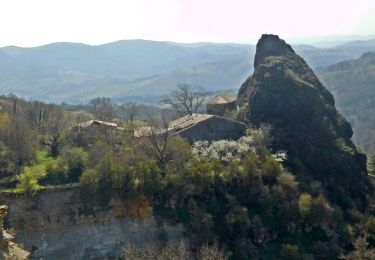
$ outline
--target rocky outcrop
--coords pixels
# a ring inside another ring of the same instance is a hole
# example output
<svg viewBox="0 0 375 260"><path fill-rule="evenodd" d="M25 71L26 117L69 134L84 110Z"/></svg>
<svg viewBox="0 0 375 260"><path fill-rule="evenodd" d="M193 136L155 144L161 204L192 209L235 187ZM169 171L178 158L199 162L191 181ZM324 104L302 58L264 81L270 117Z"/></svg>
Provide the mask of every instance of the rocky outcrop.
<svg viewBox="0 0 375 260"><path fill-rule="evenodd" d="M23 244L26 250L31 251L31 259L97 259L118 258L126 247L130 244L139 247L144 247L166 243L179 243L185 239L183 235L184 230L182 225L157 219L153 214L152 209L147 199L141 196L136 199L124 200L117 198L111 198L105 208L91 207L85 201L80 187L65 188L41 191L35 197L31 198L12 194L0 193L0 201L9 205L9 213L5 221L6 227L17 230L17 242ZM89 197L86 201L95 202L96 197Z"/></svg>
<svg viewBox="0 0 375 260"><path fill-rule="evenodd" d="M241 87L238 96L238 102L241 107L242 118L257 127L264 125L270 125L272 139L270 145L274 150L286 150L288 155L287 165L299 178L305 190L312 191L311 182L319 181L329 198L345 208L356 207L361 209L365 208L368 196L372 191L367 175L366 164L366 157L357 150L350 139L353 133L350 124L336 111L333 97L330 93L321 83L312 70L300 56L295 53L292 47L275 35L263 35L258 43L254 64L254 74L246 80Z"/></svg>
<svg viewBox="0 0 375 260"><path fill-rule="evenodd" d="M3 223L8 211L8 207L5 205L1 205L0 208L0 259L11 259L24 260L29 259L29 252L28 252L24 250L18 245L13 242L14 238L14 237L4 230L3 229Z"/></svg>

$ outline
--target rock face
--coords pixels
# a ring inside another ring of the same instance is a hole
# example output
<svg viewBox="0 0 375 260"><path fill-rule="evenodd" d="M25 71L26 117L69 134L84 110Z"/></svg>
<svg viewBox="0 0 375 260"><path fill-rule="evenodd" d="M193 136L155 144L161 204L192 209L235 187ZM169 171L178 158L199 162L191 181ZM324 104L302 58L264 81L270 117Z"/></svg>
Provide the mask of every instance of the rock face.
<svg viewBox="0 0 375 260"><path fill-rule="evenodd" d="M287 166L302 180L303 188L311 191L311 182L319 181L329 198L345 208L355 207L364 208L367 202L367 195L372 192L367 175L365 155L359 153L350 139L353 133L351 126L335 109L334 98L330 93L321 83L312 70L300 56L295 53L292 47L275 35L263 35L258 43L254 64L254 74L246 80L241 87L238 96L238 103L241 108L242 118L257 127L264 125L270 125L272 138L270 146L276 150L286 150L288 155Z"/></svg>
<svg viewBox="0 0 375 260"><path fill-rule="evenodd" d="M147 200L141 197L130 201L124 201L118 198L112 198L106 210L89 210L81 197L79 188L69 188L41 191L36 197L30 198L22 197L12 194L0 193L0 202L10 205L8 215L5 220L5 226L16 230L17 234L16 242L24 245L25 249L31 252L31 259L117 259L129 243L138 247L153 245L160 243L179 243L185 239L183 235L184 230L182 225L170 223L156 219ZM89 200L95 200L91 196Z"/></svg>
<svg viewBox="0 0 375 260"><path fill-rule="evenodd" d="M26 251L22 249L16 244L13 242L14 238L14 237L3 230L3 223L6 216L8 212L8 207L5 205L1 205L0 208L0 259L11 259L24 260L29 259L29 252Z"/></svg>

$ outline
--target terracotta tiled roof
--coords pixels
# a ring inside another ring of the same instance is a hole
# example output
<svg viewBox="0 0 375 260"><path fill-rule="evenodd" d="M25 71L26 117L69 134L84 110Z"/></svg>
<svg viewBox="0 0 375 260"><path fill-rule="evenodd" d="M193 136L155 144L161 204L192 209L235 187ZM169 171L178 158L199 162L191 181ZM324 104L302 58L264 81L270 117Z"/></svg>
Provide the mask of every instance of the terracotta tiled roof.
<svg viewBox="0 0 375 260"><path fill-rule="evenodd" d="M99 125L109 127L115 127L119 126L115 123L108 122L97 120L90 120L81 124L80 125L80 126L85 128L93 125Z"/></svg>
<svg viewBox="0 0 375 260"><path fill-rule="evenodd" d="M139 137L150 136L152 132L150 126L146 126L142 127L139 127L135 129L134 130L134 135L135 137Z"/></svg>
<svg viewBox="0 0 375 260"><path fill-rule="evenodd" d="M213 115L203 114L192 114L194 115L190 115L182 117L171 122L170 122L169 126L169 130L171 130L178 131L189 127L198 123L206 120L212 117L213 117Z"/></svg>
<svg viewBox="0 0 375 260"><path fill-rule="evenodd" d="M202 122L212 117L213 117L213 115L203 114L192 114L194 115L190 115L182 117L170 122L169 124L168 131L172 131L177 132L183 129L185 129L196 124L200 122ZM139 127L135 129L134 134L135 137L139 137L150 136L151 134L151 127L149 126L145 126L143 127ZM162 133L166 130L159 129L154 130L158 133Z"/></svg>
<svg viewBox="0 0 375 260"><path fill-rule="evenodd" d="M223 104L230 103L236 101L236 98L225 92L223 92L217 95L207 102L207 104Z"/></svg>

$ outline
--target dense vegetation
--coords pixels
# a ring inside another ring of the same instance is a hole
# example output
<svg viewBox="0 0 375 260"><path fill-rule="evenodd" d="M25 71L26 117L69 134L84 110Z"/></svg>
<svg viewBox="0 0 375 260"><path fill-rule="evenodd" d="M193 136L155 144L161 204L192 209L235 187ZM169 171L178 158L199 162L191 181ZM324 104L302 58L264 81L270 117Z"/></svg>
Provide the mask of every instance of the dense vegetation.
<svg viewBox="0 0 375 260"><path fill-rule="evenodd" d="M9 191L20 192L32 197L40 189L69 184L80 186L82 203L81 214L90 214L96 210L107 210L110 198L115 195L127 200L144 195L149 201L156 216L184 223L190 239L192 250L201 255L208 250L217 249L214 253L220 258L229 253L233 259L264 258L269 259L334 258L354 250L348 258L359 254L372 254L375 246L375 221L373 203L361 211L355 208L342 208L327 198L319 181L310 182L311 189L307 191L303 180L299 180L286 166L287 155L283 152L272 152L267 147L272 138L265 132L255 129L249 130L247 135L236 141L226 140L211 142L203 141L191 144L166 132L136 139L133 135L134 125L141 124L142 112L135 113L135 104L115 105L108 99L102 98L94 100L86 107L87 111L71 111L61 106L25 101L11 96L1 98L0 127L0 162L1 186ZM125 127L118 129L94 129L87 131L82 127L82 122L94 117L117 122ZM129 250L124 257L134 254L145 257L154 254L172 254L168 247L159 251L140 251L136 249ZM163 126L165 117L154 115L152 124ZM221 250L206 246L217 244ZM188 253L185 248L175 253Z"/></svg>

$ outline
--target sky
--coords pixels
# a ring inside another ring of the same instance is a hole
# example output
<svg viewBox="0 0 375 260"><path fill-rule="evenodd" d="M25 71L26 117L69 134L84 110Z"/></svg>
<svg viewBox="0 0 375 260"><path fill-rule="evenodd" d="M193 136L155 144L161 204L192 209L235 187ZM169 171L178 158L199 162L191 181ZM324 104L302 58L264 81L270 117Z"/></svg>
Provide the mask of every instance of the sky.
<svg viewBox="0 0 375 260"><path fill-rule="evenodd" d="M375 35L375 0L224 0L0 0L0 46L15 45L25 47L39 46L53 42L78 42L96 45L124 39L142 39L164 41L189 42L221 42L254 43L262 33L270 33L277 34L286 39L298 41L304 38L313 40L315 36L340 35Z"/></svg>

